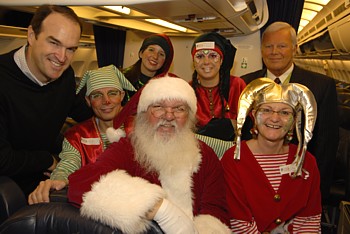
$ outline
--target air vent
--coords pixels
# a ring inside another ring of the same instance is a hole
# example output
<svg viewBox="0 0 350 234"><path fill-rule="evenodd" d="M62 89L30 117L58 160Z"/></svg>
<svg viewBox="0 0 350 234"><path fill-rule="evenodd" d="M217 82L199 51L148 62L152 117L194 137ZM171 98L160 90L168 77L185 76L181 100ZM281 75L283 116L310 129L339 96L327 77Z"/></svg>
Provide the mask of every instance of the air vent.
<svg viewBox="0 0 350 234"><path fill-rule="evenodd" d="M252 18L257 22L261 21L260 20L259 13L258 14L256 6L254 2L255 1L250 1L248 2L247 3L247 4L252 14Z"/></svg>
<svg viewBox="0 0 350 234"><path fill-rule="evenodd" d="M238 29L238 33L245 34L249 34L256 31L265 25L268 19L268 8L265 0L211 0L203 0L206 2L219 14L225 19Z"/></svg>
<svg viewBox="0 0 350 234"><path fill-rule="evenodd" d="M337 8L333 11L334 17L336 17L344 11L346 10L345 5L345 3L342 4Z"/></svg>
<svg viewBox="0 0 350 234"><path fill-rule="evenodd" d="M332 14L328 14L326 17L327 22L328 21L332 20L333 16L332 18Z"/></svg>
<svg viewBox="0 0 350 234"><path fill-rule="evenodd" d="M318 29L322 27L326 22L325 19L322 19L316 26Z"/></svg>
<svg viewBox="0 0 350 234"><path fill-rule="evenodd" d="M214 31L226 37L235 36L233 35L237 35L241 32L237 31L237 29L233 28L220 28L222 29L212 30L204 30L204 32L210 32Z"/></svg>

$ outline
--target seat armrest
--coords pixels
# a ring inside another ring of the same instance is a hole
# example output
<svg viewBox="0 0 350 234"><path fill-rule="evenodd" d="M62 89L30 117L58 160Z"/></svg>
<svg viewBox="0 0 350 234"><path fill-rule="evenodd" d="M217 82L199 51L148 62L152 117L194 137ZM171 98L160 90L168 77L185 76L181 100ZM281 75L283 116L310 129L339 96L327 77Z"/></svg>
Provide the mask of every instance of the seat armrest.
<svg viewBox="0 0 350 234"><path fill-rule="evenodd" d="M27 233L25 234L48 233L68 233L91 234L91 233L98 234L123 234L120 230L112 228L108 226L80 215L79 208L75 207L68 203L56 202L52 202L48 203L41 203L33 205L29 205L22 208L0 225L0 234L20 234ZM150 228L145 234L164 234L156 222L152 221Z"/></svg>
<svg viewBox="0 0 350 234"><path fill-rule="evenodd" d="M0 224L5 220L11 215L21 208L27 205L27 201L22 190L19 187L13 180L6 176L0 176Z"/></svg>
<svg viewBox="0 0 350 234"><path fill-rule="evenodd" d="M50 202L63 202L67 203L68 201L67 194L68 188L66 187L61 190L55 190L51 191L49 196L50 200Z"/></svg>

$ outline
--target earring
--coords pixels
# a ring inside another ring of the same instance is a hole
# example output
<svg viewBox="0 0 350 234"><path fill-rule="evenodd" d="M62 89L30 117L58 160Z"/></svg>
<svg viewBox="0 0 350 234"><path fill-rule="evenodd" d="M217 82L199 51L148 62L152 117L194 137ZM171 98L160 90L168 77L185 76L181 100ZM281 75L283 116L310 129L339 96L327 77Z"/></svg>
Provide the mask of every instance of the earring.
<svg viewBox="0 0 350 234"><path fill-rule="evenodd" d="M289 142L290 141L293 139L293 130L289 130L291 131L288 131L286 138Z"/></svg>
<svg viewBox="0 0 350 234"><path fill-rule="evenodd" d="M254 126L250 131L250 132L253 136L257 136L258 134L258 129L257 131L256 126Z"/></svg>

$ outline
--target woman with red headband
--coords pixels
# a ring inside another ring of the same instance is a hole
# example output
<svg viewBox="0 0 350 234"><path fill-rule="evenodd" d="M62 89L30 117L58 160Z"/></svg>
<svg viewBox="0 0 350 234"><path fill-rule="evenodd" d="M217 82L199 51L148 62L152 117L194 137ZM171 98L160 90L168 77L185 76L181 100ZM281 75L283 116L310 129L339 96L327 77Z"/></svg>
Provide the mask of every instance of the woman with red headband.
<svg viewBox="0 0 350 234"><path fill-rule="evenodd" d="M198 106L197 117L198 122L197 125L199 134L227 141L233 141L234 137L234 128L237 115L237 105L239 96L245 86L245 82L240 78L229 75L233 64L236 49L231 42L219 34L214 32L209 33L203 34L196 38L192 47L192 57L195 70L193 74L191 83L196 93L198 101L197 106Z"/></svg>

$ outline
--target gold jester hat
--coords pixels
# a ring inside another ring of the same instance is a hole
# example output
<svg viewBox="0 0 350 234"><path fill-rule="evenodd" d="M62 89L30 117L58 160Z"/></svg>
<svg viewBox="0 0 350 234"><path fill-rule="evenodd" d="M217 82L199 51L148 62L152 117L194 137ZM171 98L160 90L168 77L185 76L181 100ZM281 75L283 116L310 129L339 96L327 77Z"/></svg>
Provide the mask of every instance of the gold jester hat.
<svg viewBox="0 0 350 234"><path fill-rule="evenodd" d="M283 85L276 84L275 82L268 78L259 78L248 84L241 94L239 99L238 106L236 142L236 148L234 154L234 159L239 160L240 156L241 132L246 118L253 106L257 107L265 103L284 103L290 105L294 110L296 114L296 132L299 144L297 152L293 164L295 164L296 168L293 176L300 176L302 173L302 167L308 143L311 140L313 131L317 116L317 104L314 96L310 90L306 86L295 83L291 83ZM303 111L305 120L303 138L301 131L302 113Z"/></svg>

